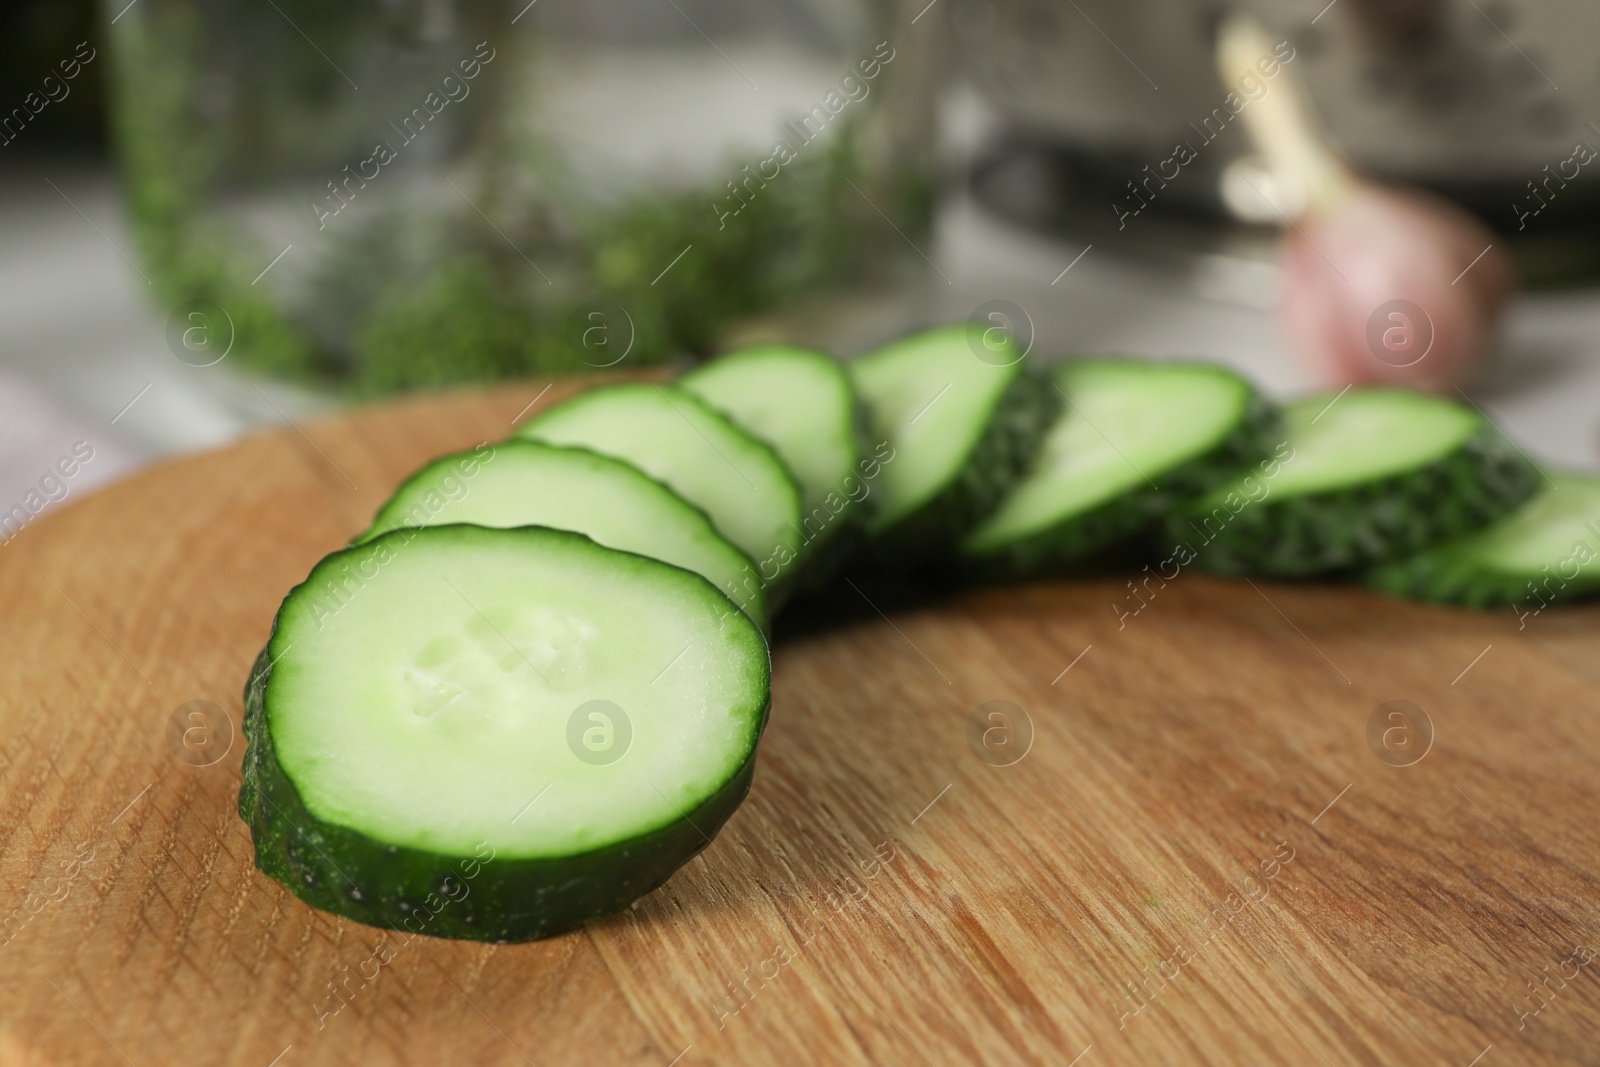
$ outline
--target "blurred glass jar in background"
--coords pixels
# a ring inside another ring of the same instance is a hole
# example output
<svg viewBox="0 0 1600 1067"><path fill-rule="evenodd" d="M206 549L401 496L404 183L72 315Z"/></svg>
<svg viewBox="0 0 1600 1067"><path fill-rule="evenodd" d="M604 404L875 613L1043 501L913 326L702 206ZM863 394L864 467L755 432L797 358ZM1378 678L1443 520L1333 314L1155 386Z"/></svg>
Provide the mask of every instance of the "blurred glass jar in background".
<svg viewBox="0 0 1600 1067"><path fill-rule="evenodd" d="M932 207L930 47L900 0L545 0L484 3L461 0L274 0L266 5L237 0L108 0L112 130L143 259L165 306L218 308L232 329L234 358L269 374L341 381L367 393L486 378L658 361L684 352L704 354L755 320L909 270Z"/></svg>

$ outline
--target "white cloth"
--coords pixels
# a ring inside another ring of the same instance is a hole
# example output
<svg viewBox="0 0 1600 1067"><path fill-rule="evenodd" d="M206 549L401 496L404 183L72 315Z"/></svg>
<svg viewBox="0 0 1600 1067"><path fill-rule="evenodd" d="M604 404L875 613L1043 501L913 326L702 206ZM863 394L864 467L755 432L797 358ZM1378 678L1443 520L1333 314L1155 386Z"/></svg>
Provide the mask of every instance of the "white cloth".
<svg viewBox="0 0 1600 1067"><path fill-rule="evenodd" d="M139 466L145 458L119 437L114 426L67 412L35 387L12 374L0 371L0 541L15 535L22 520L14 509L21 506L32 520Z"/></svg>

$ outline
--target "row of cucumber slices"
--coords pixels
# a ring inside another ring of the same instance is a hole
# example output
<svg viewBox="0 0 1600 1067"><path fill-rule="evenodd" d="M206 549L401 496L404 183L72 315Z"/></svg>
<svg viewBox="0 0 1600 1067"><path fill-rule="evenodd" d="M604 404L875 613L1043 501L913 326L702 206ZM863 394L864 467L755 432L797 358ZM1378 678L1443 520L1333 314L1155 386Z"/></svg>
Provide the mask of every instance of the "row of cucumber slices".
<svg viewBox="0 0 1600 1067"><path fill-rule="evenodd" d="M252 830L258 866L312 905L370 924L435 935L502 941L542 937L629 905L705 847L747 793L770 698L769 620L785 601L850 567L948 569L975 576L1034 577L1115 553L1221 573L1352 578L1404 596L1482 606L1545 603L1600 591L1600 480L1540 471L1472 406L1394 389L1356 389L1275 406L1236 373L1207 364L1083 358L1035 374L1005 341L974 345L964 325L910 335L848 363L786 345L746 349L669 382L599 386L536 414L507 441L436 459L402 484L365 532L324 560L287 596L246 688L247 749L239 811Z"/></svg>

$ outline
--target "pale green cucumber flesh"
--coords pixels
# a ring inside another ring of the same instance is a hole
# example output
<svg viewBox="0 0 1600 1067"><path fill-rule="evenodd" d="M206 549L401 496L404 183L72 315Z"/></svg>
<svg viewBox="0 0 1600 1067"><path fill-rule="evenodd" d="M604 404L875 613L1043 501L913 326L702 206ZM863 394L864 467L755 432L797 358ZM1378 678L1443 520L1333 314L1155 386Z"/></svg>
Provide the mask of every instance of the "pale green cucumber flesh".
<svg viewBox="0 0 1600 1067"><path fill-rule="evenodd" d="M773 449L795 477L801 489L810 537L827 536L823 529L812 532L808 522L835 507L846 509L863 495L863 450L859 437L858 400L848 374L839 362L820 352L784 345L763 345L738 350L684 375L678 383Z"/></svg>
<svg viewBox="0 0 1600 1067"><path fill-rule="evenodd" d="M762 583L750 559L723 538L703 512L629 463L584 449L516 440L440 457L405 481L378 513L371 527L353 542L360 544L394 528L463 523L494 527L541 526L582 533L604 546L648 556L697 572L715 584L763 627L766 623Z"/></svg>
<svg viewBox="0 0 1600 1067"><path fill-rule="evenodd" d="M1050 380L1066 401L1028 473L988 519L962 541L962 553L972 558L1022 571L1069 562L1148 529L1173 503L1211 488L1263 452L1274 415L1246 380L1218 366L1112 358L1076 360L1056 368Z"/></svg>
<svg viewBox="0 0 1600 1067"><path fill-rule="evenodd" d="M754 561L763 580L781 586L794 574L802 547L800 490L773 450L678 386L641 382L595 388L537 414L515 431L518 438L581 447L629 462L704 511L720 534Z"/></svg>
<svg viewBox="0 0 1600 1067"><path fill-rule="evenodd" d="M1428 601L1482 607L1510 607L1518 611L1537 611L1544 605L1600 595L1600 479L1580 474L1552 473L1536 495L1492 524L1376 567L1366 576L1369 585L1397 595Z"/></svg>
<svg viewBox="0 0 1600 1067"><path fill-rule="evenodd" d="M1538 486L1539 473L1480 413L1454 401L1393 388L1356 388L1339 395L1309 397L1290 404L1284 410L1285 436L1273 456L1209 493L1178 508L1168 522L1168 536L1195 552L1199 567L1217 572L1296 576L1346 570L1413 553L1427 544L1471 530L1499 517L1529 497Z"/></svg>
<svg viewBox="0 0 1600 1067"><path fill-rule="evenodd" d="M986 363L971 351L964 325L937 328L904 338L857 358L851 365L851 374L866 403L873 437L891 442L897 455L881 476L882 496L872 525L875 532L891 527L931 500L958 475L980 439L993 412L1012 381L1022 373L1019 363Z"/></svg>
<svg viewBox="0 0 1600 1067"><path fill-rule="evenodd" d="M411 904L449 879L470 881L471 898L434 915L426 933L497 940L542 936L625 904L657 885L704 845L743 797L769 700L770 666L764 638L754 624L708 581L679 567L605 548L578 534L535 527L504 529L452 525L398 530L329 556L285 600L247 694L249 742L239 806L256 839L258 864L310 903L364 922L399 927ZM479 873L465 877L463 863L488 856Z"/></svg>
<svg viewBox="0 0 1600 1067"><path fill-rule="evenodd" d="M1060 409L1060 398L1049 385L1023 369L1020 356L1005 341L998 350L973 351L966 324L926 330L864 355L851 364L852 377L868 409L871 439L884 441L889 449L878 483L879 498L870 526L877 558L884 563L913 562L944 552L991 512L1031 462L1038 444Z"/></svg>
<svg viewBox="0 0 1600 1067"><path fill-rule="evenodd" d="M1452 454L1482 429L1485 420L1467 405L1396 388L1363 388L1341 395L1307 397L1286 406L1284 416L1288 438L1295 451L1295 459L1285 465L1273 486L1279 496L1335 491L1418 470Z"/></svg>

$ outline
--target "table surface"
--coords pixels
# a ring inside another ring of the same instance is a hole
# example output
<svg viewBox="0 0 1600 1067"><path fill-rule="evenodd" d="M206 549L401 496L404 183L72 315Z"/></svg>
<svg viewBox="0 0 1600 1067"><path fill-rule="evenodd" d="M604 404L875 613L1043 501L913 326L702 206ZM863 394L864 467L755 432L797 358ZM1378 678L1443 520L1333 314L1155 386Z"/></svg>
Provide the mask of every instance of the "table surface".
<svg viewBox="0 0 1600 1067"><path fill-rule="evenodd" d="M1599 947L1600 830L1593 763L1600 740L1597 610L1552 611L1528 620L1391 603L1364 591L1183 577L1154 590L1136 615L1119 581L1025 585L906 605L841 599L779 633L772 714L750 798L707 850L630 911L545 942L497 946L398 936L312 910L252 867L249 834L235 812L242 742L207 767L175 759L169 725L186 701L213 701L236 729L243 681L283 592L364 524L393 485L423 458L503 433L543 383L361 409L154 467L39 518L0 553L0 648L11 650L0 706L0 1062L11 1064L633 1064L1282 1063L1593 1064L1600 995L1589 961ZM994 700L1015 705L1000 735L983 734ZM1386 718L1395 700L1413 703L1404 720Z"/></svg>

